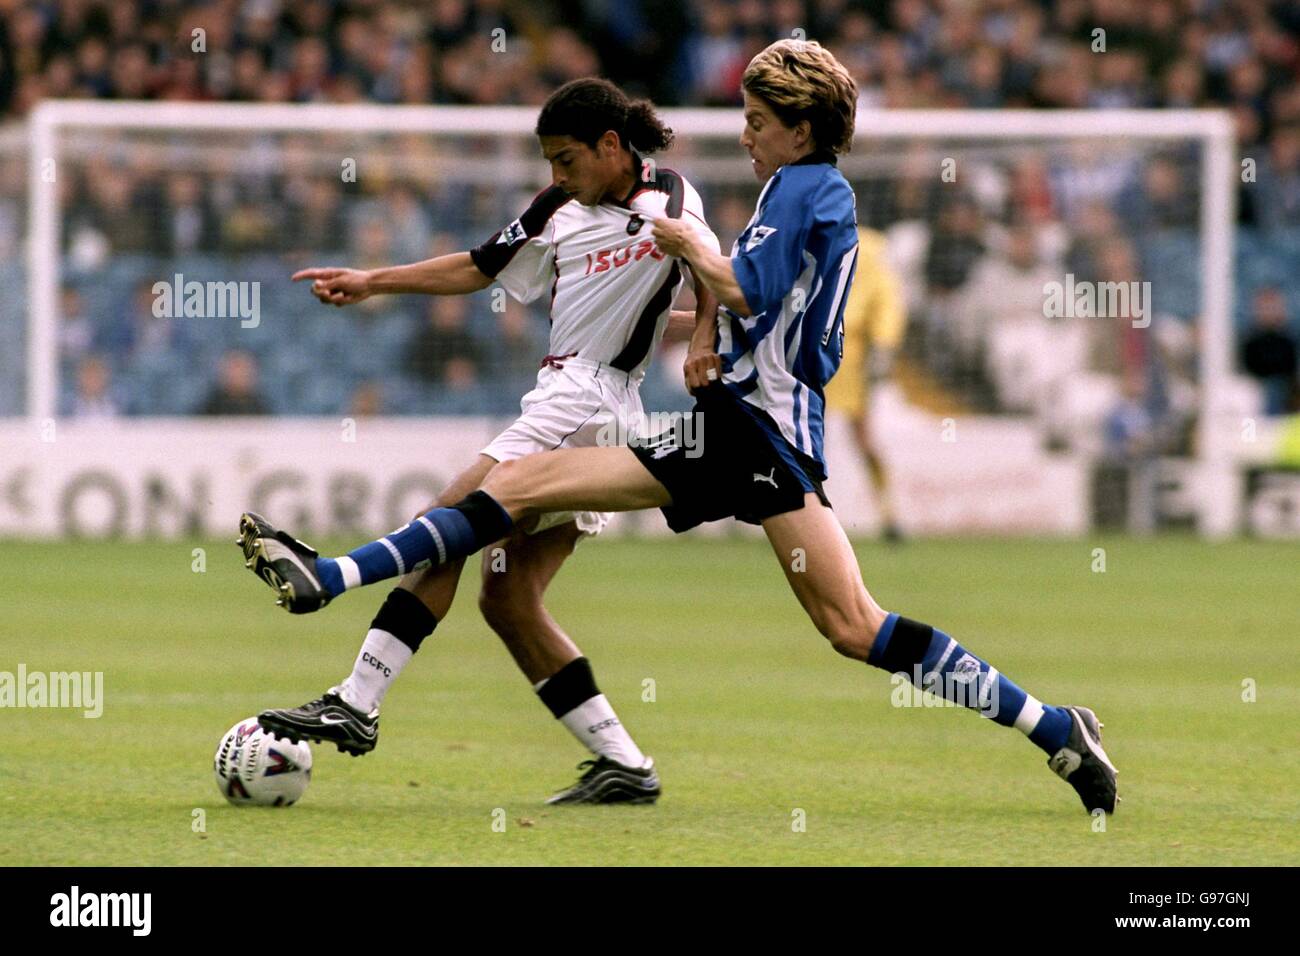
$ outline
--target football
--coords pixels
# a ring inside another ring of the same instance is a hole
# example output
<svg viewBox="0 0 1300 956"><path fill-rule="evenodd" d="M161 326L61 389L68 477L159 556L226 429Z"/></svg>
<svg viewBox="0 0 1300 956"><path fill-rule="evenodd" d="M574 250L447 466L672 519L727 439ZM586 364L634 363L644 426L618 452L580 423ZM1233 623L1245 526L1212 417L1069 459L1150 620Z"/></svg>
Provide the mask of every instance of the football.
<svg viewBox="0 0 1300 956"><path fill-rule="evenodd" d="M239 722L224 735L217 749L214 760L215 777L218 788L230 803L239 806L291 806L303 795L311 778L312 753L307 742L294 743L286 739L275 738L262 729L255 718L249 717Z"/></svg>

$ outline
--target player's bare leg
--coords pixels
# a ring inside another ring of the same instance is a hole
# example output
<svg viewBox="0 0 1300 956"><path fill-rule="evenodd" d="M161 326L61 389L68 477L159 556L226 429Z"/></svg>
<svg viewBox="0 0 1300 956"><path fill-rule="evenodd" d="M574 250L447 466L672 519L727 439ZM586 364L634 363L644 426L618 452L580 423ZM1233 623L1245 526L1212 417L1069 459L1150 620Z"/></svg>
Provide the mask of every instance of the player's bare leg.
<svg viewBox="0 0 1300 956"><path fill-rule="evenodd" d="M914 684L976 711L1002 725L1018 728L1049 755L1048 767L1072 784L1087 809L1113 812L1117 800L1115 770L1101 746L1101 724L1091 710L1078 706L1054 707L1043 704L939 630L884 611L867 592L853 550L835 516L813 493L807 494L803 508L766 519L762 524L794 592L817 628L839 653L895 673L904 673Z"/></svg>
<svg viewBox="0 0 1300 956"><path fill-rule="evenodd" d="M888 615L871 596L864 585L855 553L833 512L823 506L814 493L805 496L805 508L765 519L763 527L793 591L815 626L837 652L859 661L867 661L874 638Z"/></svg>
<svg viewBox="0 0 1300 956"><path fill-rule="evenodd" d="M595 758L579 766L586 771L576 785L551 798L550 803L654 802L661 790L653 762L636 745L599 689L587 659L549 613L544 604L544 592L583 534L573 521L534 534L516 531L500 546L491 546L483 551L480 607L485 619L505 644L546 707Z"/></svg>
<svg viewBox="0 0 1300 956"><path fill-rule="evenodd" d="M498 547L489 547L482 552L482 582L478 605L485 620L502 641L529 682L537 685L583 655L578 647L560 627L544 606L544 594L554 576L573 551L582 534L574 521L537 533L515 532Z"/></svg>
<svg viewBox="0 0 1300 956"><path fill-rule="evenodd" d="M483 482L482 489L515 519L551 511L582 510L621 512L666 506L672 501L666 488L650 474L631 451L624 447L567 448L503 463Z"/></svg>

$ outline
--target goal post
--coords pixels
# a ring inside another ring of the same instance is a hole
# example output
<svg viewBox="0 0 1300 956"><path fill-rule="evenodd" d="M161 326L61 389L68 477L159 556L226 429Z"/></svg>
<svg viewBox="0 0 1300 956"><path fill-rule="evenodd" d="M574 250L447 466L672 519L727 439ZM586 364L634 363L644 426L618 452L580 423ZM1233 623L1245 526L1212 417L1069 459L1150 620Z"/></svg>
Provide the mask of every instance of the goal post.
<svg viewBox="0 0 1300 956"><path fill-rule="evenodd" d="M25 415L37 423L60 416L60 301L66 270L62 176L112 154L115 163L174 163L199 175L246 161L264 169L308 149L299 162L337 177L345 143L363 164L380 152L387 170L436 164L436 175L459 189L535 190L549 181L532 136L537 111L530 107L489 107L45 101L28 117L28 307ZM935 161L928 189L942 200L944 188L969 189L971 169L1006 168L1017 156L1060 154L1066 180L1071 178L1069 163L1098 152L1140 171L1148 157L1167 149L1188 157L1183 184L1186 202L1196 208L1191 263L1180 263L1195 282L1195 290L1173 290L1194 303L1197 331L1194 440L1196 527L1211 537L1237 532L1241 497L1234 437L1241 421L1227 397L1233 373L1234 235L1236 192L1240 182L1232 124L1228 112L1207 110L916 110L858 112L854 151L839 162L851 184L875 182L884 195L915 172L903 160L923 153ZM681 168L701 190L709 210L715 191L752 200L758 191L738 144L741 120L735 109L665 109L662 114L679 139L661 162ZM918 275L909 307L930 310L931 277ZM467 142L493 144L458 164L457 149ZM418 138L431 144L428 155L406 156L403 145ZM485 217L471 225L483 238L504 223ZM955 176L944 180L939 161L951 160ZM934 345L921 358L943 365ZM1015 418L1015 410L995 409L995 417ZM293 414L314 413L305 405ZM1087 175L1076 176L1086 191Z"/></svg>

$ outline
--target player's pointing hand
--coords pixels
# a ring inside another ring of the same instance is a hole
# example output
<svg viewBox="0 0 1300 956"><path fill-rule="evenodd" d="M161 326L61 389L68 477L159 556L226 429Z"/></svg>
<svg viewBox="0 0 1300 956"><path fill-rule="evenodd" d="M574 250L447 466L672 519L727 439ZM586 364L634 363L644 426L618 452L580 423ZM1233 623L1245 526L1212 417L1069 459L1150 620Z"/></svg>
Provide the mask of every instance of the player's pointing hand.
<svg viewBox="0 0 1300 956"><path fill-rule="evenodd" d="M292 281L312 280L311 292L323 303L339 306L354 304L368 298L372 293L370 286L370 277L368 271L344 268L309 268L295 273L292 277Z"/></svg>

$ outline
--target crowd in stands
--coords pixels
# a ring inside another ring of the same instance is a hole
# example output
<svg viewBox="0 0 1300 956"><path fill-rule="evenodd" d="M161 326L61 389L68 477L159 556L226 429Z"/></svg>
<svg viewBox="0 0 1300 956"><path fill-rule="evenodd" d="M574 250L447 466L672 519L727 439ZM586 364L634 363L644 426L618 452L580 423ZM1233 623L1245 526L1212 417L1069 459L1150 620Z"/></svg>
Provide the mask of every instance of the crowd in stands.
<svg viewBox="0 0 1300 956"><path fill-rule="evenodd" d="M5 0L0 3L0 111L21 114L42 98L80 96L222 101L537 104L566 79L598 72L663 104L735 105L742 70L752 55L775 38L803 35L828 45L855 75L865 107L1176 107L1223 104L1237 116L1243 146L1269 143L1275 131L1300 122L1300 91L1296 77L1300 8L1286 0L797 0L627 0L617 3L471 0ZM1096 53L1098 29L1104 31L1104 55ZM194 30L203 30L202 52L196 52Z"/></svg>
<svg viewBox="0 0 1300 956"><path fill-rule="evenodd" d="M44 99L76 97L186 101L536 105L567 79L598 72L663 105L737 105L740 74L751 55L776 38L802 35L828 45L853 73L866 108L1227 108L1251 172L1240 185L1236 316L1242 370L1260 380L1268 412L1296 410L1296 323L1300 310L1300 4L1259 0L643 0L516 3L509 0L45 0L0 0L0 117L16 122ZM67 286L63 301L64 406L91 414L233 410L280 413L511 411L545 348L544 309L491 308L486 294L460 300L374 299L356 310L322 317L303 288L282 289L287 271L328 257L359 266L418 259L470 246L519 213L519 198L485 186L450 188L429 173L438 159L421 137L403 137L389 146L407 162L350 184L308 162L215 175L116 160L112 150L91 148L62 183ZM916 333L938 375L983 385L993 408L1042 411L1060 402L1055 390L1069 354L1157 417L1194 383L1198 190L1195 159L1177 150L1146 153L1138 166L1084 150L1057 164L1048 152L1022 152L986 160L988 174L945 189L920 143L881 176L856 179L862 223L884 230L912 292ZM263 281L263 310L281 320L279 335L238 336L152 315L149 285L182 264L199 269L214 261L240 262L241 276ZM1042 324L1042 286L1068 272L1082 279L1154 280L1159 334L1138 337L1116 329L1079 335ZM705 193L706 205L725 244L747 220L753 194ZM0 251L19 249L21 172L15 192L0 186ZM319 152L317 142L280 142L287 154Z"/></svg>

